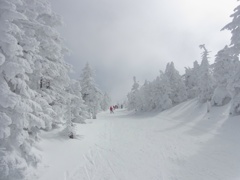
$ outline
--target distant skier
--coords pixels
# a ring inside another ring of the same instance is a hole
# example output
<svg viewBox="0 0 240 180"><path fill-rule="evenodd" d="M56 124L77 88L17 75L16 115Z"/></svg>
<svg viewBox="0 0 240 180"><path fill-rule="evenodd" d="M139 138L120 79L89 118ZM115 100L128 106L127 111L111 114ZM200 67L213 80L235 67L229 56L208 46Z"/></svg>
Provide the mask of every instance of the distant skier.
<svg viewBox="0 0 240 180"><path fill-rule="evenodd" d="M114 113L113 108L114 107L110 106L110 112L111 114Z"/></svg>

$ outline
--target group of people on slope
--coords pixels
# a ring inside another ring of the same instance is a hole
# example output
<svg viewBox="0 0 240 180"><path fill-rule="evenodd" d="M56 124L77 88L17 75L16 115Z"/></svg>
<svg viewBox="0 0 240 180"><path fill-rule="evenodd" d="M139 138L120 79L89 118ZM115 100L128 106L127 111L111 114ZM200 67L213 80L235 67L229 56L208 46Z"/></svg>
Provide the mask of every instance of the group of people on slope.
<svg viewBox="0 0 240 180"><path fill-rule="evenodd" d="M114 113L114 106L110 106L110 112L111 114Z"/></svg>
<svg viewBox="0 0 240 180"><path fill-rule="evenodd" d="M119 108L119 106L117 105L112 105L114 106L110 106L110 112L111 114L114 113L114 110ZM123 105L121 105L121 110L123 107Z"/></svg>

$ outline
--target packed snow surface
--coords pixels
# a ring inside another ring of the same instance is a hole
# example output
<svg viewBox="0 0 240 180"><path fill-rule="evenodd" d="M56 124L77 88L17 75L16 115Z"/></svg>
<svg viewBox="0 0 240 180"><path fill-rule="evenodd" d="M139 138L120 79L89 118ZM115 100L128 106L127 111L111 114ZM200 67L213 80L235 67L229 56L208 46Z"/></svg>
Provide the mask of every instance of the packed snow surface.
<svg viewBox="0 0 240 180"><path fill-rule="evenodd" d="M200 104L195 100L191 100L163 112L140 113L130 112L126 110L116 110L113 115L108 112L104 112L98 115L98 119L94 120L88 120L86 124L81 124L77 126L77 133L80 135L78 139L60 139L57 130L48 133L42 134L42 140L39 146L43 154L43 164L39 168L40 180L235 180L240 179L240 118L236 117L228 118L229 106L213 107L209 113L207 113L207 104Z"/></svg>

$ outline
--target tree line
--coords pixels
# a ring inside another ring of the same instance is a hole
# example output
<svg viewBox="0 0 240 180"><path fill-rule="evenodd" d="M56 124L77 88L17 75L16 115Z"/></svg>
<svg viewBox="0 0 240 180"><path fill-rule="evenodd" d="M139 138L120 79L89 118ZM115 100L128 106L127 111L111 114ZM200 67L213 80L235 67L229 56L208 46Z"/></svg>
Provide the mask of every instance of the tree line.
<svg viewBox="0 0 240 180"><path fill-rule="evenodd" d="M193 64L193 68L185 68L185 74L181 76L175 68L173 62L167 64L165 71L160 71L160 75L156 77L156 79L150 82L146 80L144 84L140 86L135 77L133 79L134 82L131 91L127 94L128 102L128 110L145 111L158 110L162 111L187 100L188 99L197 98L200 103L204 103L207 102L213 106L222 106L230 102L231 106L229 113L231 115L240 115L240 63L239 59L240 49L240 6L238 6L234 9L234 13L231 15L232 21L221 30L230 30L231 34L231 40L229 45L227 45L216 54L214 63L209 65L209 52L204 44L199 46L203 50L200 65L196 60Z"/></svg>

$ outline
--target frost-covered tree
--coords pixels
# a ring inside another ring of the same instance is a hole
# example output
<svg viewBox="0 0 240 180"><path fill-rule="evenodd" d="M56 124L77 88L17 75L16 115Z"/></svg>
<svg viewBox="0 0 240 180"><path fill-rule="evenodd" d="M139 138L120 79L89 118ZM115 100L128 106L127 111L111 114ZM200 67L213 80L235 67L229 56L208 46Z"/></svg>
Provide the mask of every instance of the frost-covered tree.
<svg viewBox="0 0 240 180"><path fill-rule="evenodd" d="M152 105L153 109L156 109L162 111L167 109L171 107L172 107L172 101L170 97L172 93L171 86L169 80L169 79L166 74L165 74L161 72L160 76L157 77L155 81L152 82L152 86L151 90L153 99L152 100Z"/></svg>
<svg viewBox="0 0 240 180"><path fill-rule="evenodd" d="M76 123L85 123L85 121L84 120L88 118L87 106L84 103L83 98L82 100L81 87L79 81L73 80L71 80L71 82L69 86L66 90L67 92L67 105L66 110L64 117L66 119L65 122L65 127L61 133L64 137L75 138L77 137L75 126Z"/></svg>
<svg viewBox="0 0 240 180"><path fill-rule="evenodd" d="M84 121L88 116L87 110L87 106L84 103L83 98L82 100L81 87L79 81L73 80L71 80L71 83L67 89L67 91L69 94L69 98L70 102L68 107L70 111L70 118L66 118L69 119L71 119L72 122L79 123L84 123Z"/></svg>
<svg viewBox="0 0 240 180"><path fill-rule="evenodd" d="M234 69L231 69L232 72L233 70L233 74L232 78L231 78L228 86L231 92L232 99L231 104L230 114L235 115L240 115L240 64L239 60L240 48L240 5L234 9L234 13L230 16L233 18L231 22L224 27L223 30L228 29L226 30L230 30L232 35L231 39L231 43L229 48L230 50L230 54L235 58L233 63Z"/></svg>
<svg viewBox="0 0 240 180"><path fill-rule="evenodd" d="M61 38L59 34L55 28L61 24L61 20L56 14L51 11L49 4L45 4L47 5L46 11L41 12L37 19L40 25L37 31L36 36L38 41L40 42L39 49L40 47L39 54L41 56L36 63L37 67L36 72L39 84L39 91L42 95L44 99L46 99L56 113L53 117L53 125L64 123L64 119L63 119L67 104L66 99L66 89L69 85L70 81L68 74L70 68L64 60L64 56L66 52L66 49Z"/></svg>
<svg viewBox="0 0 240 180"><path fill-rule="evenodd" d="M101 109L104 111L108 110L109 107L111 103L111 99L107 93L105 92L102 98L100 105L101 105Z"/></svg>
<svg viewBox="0 0 240 180"><path fill-rule="evenodd" d="M148 111L152 109L151 107L153 96L152 98L153 94L151 94L151 83L146 80L145 80L144 84L140 87L138 94L138 105L137 105L141 111Z"/></svg>
<svg viewBox="0 0 240 180"><path fill-rule="evenodd" d="M172 105L172 101L170 98L171 90L169 80L167 76L161 72L160 71L161 74L155 80L151 82L145 81L145 82L139 89L139 85L134 76L134 83L131 91L128 95L128 109L130 110L134 109L140 111L145 111L158 110L162 111L171 107Z"/></svg>
<svg viewBox="0 0 240 180"><path fill-rule="evenodd" d="M45 121L46 127L45 129L50 129L54 126L59 124L64 123L64 112L66 112L66 92L65 90L69 85L70 80L68 74L70 67L65 63L64 58L64 54L66 53L66 49L60 36L56 29L57 26L61 25L61 20L58 15L52 12L50 4L45 0L22 0L22 5L18 6L17 10L25 15L29 19L28 23L23 21L19 23L20 27L25 30L25 35L18 38L21 45L26 45L25 41L27 40L33 43L37 41L38 45L36 49L31 49L31 44L27 44L28 46L24 51L24 55L29 59L31 59L33 67L33 73L29 77L30 81L29 85L32 89L36 90L39 94L36 98L43 110L43 113L38 113L39 117L40 117Z"/></svg>
<svg viewBox="0 0 240 180"><path fill-rule="evenodd" d="M212 99L212 104L215 105L219 106L224 105L230 101L231 100L231 96L228 90L227 91L227 87L231 78L232 78L234 70L233 72L232 70L234 69L233 64L233 58L230 54L230 50L228 46L225 46L224 49L221 50L217 53L214 64L214 68L213 75L215 79L217 86L214 92Z"/></svg>
<svg viewBox="0 0 240 180"><path fill-rule="evenodd" d="M40 55L40 43L36 36L38 32L39 27L42 25L36 21L41 13L39 12L43 12L49 10L50 6L46 2L37 0L31 0L33 1L26 0L22 0L22 3L16 6L16 10L20 13L24 14L27 20L22 20L15 22L20 29L25 32L16 36L18 43L23 49L23 57L29 64L31 68L33 73L28 74L29 80L27 83L31 89L37 91L32 99L34 101L38 103L41 107L41 111L37 110L33 112L35 115L44 121L45 125L44 129L52 129L52 123L57 113L53 111L52 107L50 106L48 101L43 98L42 91L39 91L39 82L37 76L38 68L39 68L37 64L42 57Z"/></svg>
<svg viewBox="0 0 240 180"><path fill-rule="evenodd" d="M199 75L199 80L198 84L199 92L199 101L203 103L211 100L211 98L213 93L214 87L212 76L210 72L208 58L209 51L205 48L205 45L200 45L199 47L204 50L202 54L202 61L200 66Z"/></svg>
<svg viewBox="0 0 240 180"><path fill-rule="evenodd" d="M86 105L87 105L89 114L93 119L96 119L96 116L97 114L101 109L100 105L102 97L103 96L101 91L97 86L94 80L94 73L92 69L88 63L87 63L83 70L81 77L80 82L82 89L81 91L83 100L84 100Z"/></svg>
<svg viewBox="0 0 240 180"><path fill-rule="evenodd" d="M138 110L138 106L139 102L138 104L139 99L138 99L139 83L137 81L135 75L133 78L133 84L130 94L129 92L127 96L128 100L128 105L127 105L129 110L134 110L132 109Z"/></svg>
<svg viewBox="0 0 240 180"><path fill-rule="evenodd" d="M234 9L234 12L230 17L234 18L232 19L233 20L221 29L223 30L230 30L232 35L231 39L230 50L231 48L231 53L234 57L238 57L240 53L240 29L239 25L240 19L240 5Z"/></svg>
<svg viewBox="0 0 240 180"><path fill-rule="evenodd" d="M46 99L46 95L42 88L43 87L50 87L50 82L43 81L42 77L40 81L41 74L40 76L39 72L43 71L43 70L39 63L43 58L40 52L40 42L38 38L39 31L40 27L45 25L39 22L38 21L39 17L43 14L47 12L51 12L50 5L46 1L32 0L22 0L22 3L17 6L17 11L23 14L27 17L27 20L23 20L16 22L19 28L25 32L17 37L19 45L21 45L23 49L23 56L29 63L33 72L33 73L29 74L29 79L28 84L30 88L38 92L33 99L35 101L41 106L42 111L35 111L35 114L44 121L45 125L45 129L51 129L54 120L57 115L50 104L51 99L48 95Z"/></svg>
<svg viewBox="0 0 240 180"><path fill-rule="evenodd" d="M64 62L63 57L66 51L66 49L63 44L60 36L55 29L61 22L60 18L53 12L52 12L50 4L44 0L22 0L22 3L17 6L16 10L20 13L24 14L27 19L16 22L19 28L23 30L23 34L17 36L18 42L23 48L23 56L29 63L34 73L29 74L29 83L30 88L36 90L39 94L35 96L35 100L40 104L42 111L37 111L38 118L39 117L45 121L45 129L51 129L55 125L61 123L64 111L62 108L66 108L65 93L65 89L68 85L69 81L68 73L70 67Z"/></svg>
<svg viewBox="0 0 240 180"><path fill-rule="evenodd" d="M187 94L185 85L183 80L178 71L175 69L174 64L173 62L167 64L165 72L165 75L168 79L171 91L170 95L169 95L171 100L173 104L177 104L182 102L186 100L187 98Z"/></svg>
<svg viewBox="0 0 240 180"><path fill-rule="evenodd" d="M1 118L0 127L0 179L6 180L11 179L23 179L27 172L27 166L34 166L38 163L39 158L32 150L32 146L37 136L39 129L45 127L44 121L36 115L36 111L42 112L41 106L35 101L37 93L29 87L29 74L33 73L31 61L26 55L25 51L29 48L29 44L32 44L34 49L37 45L36 41L29 39L25 39L25 45L21 43L21 36L25 36L25 32L21 25L24 22L28 23L28 18L16 9L24 3L20 0L16 1L2 0L0 2L0 84L0 120Z"/></svg>
<svg viewBox="0 0 240 180"><path fill-rule="evenodd" d="M65 91L69 84L70 80L68 76L69 67L63 60L66 49L63 45L60 35L56 32L56 26L60 24L60 18L52 11L48 2L44 0L0 0L0 96L0 179L7 180L13 180L23 179L27 172L29 166L35 166L39 160L39 156L33 153L32 146L38 138L38 133L40 129L51 129L53 125L68 120L65 114L68 110L69 104L72 105L69 100L69 93Z"/></svg>
<svg viewBox="0 0 240 180"><path fill-rule="evenodd" d="M193 65L193 68L185 68L185 82L188 98L194 98L198 96L199 92L198 86L199 76L199 72L200 66L196 60Z"/></svg>

